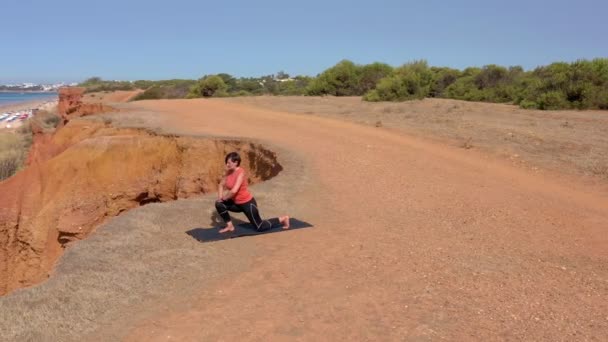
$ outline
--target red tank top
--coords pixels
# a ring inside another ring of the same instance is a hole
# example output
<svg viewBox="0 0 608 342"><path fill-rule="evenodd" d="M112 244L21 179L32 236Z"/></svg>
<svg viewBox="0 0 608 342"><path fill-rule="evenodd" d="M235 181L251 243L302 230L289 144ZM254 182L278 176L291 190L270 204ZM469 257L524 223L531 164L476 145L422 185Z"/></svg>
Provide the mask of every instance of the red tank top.
<svg viewBox="0 0 608 342"><path fill-rule="evenodd" d="M240 186L233 199L236 204L241 204L245 203L249 201L253 198L252 194L248 190L248 184L247 177L243 168L238 167L235 171L230 174L226 176L225 185L229 189L233 188L239 175L243 173L243 181Z"/></svg>

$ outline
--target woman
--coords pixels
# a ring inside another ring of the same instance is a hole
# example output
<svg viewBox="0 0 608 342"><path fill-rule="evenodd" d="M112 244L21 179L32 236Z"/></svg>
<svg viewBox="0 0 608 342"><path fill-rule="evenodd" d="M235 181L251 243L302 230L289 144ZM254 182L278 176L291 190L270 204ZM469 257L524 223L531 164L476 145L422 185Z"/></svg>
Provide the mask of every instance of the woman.
<svg viewBox="0 0 608 342"><path fill-rule="evenodd" d="M282 216L278 218L272 218L268 220L262 220L259 213L256 200L248 190L248 183L244 168L240 167L241 158L237 152L230 152L225 158L226 172L219 185L218 190L218 198L215 205L217 211L226 224L226 227L220 230L220 234L236 230L230 218L229 211L236 212L243 212L257 231L264 231L281 224L283 229L289 229L289 216Z"/></svg>

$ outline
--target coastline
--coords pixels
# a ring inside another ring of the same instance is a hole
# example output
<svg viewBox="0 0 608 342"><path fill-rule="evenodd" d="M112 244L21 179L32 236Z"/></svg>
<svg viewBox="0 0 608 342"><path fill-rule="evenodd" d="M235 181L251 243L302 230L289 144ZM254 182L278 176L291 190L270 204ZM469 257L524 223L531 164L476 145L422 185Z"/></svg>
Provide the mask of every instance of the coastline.
<svg viewBox="0 0 608 342"><path fill-rule="evenodd" d="M53 111L57 108L58 99L50 100L34 100L21 102L17 102L4 104L0 104L0 115L4 113L13 112L19 112L33 110L38 110ZM17 120L10 123L5 121L0 121L0 131L12 130L18 128L23 125L25 121L21 121Z"/></svg>
<svg viewBox="0 0 608 342"><path fill-rule="evenodd" d="M55 90L51 91L39 90L12 90L2 89L1 91L0 89L0 93L46 93L57 93L57 91Z"/></svg>
<svg viewBox="0 0 608 342"><path fill-rule="evenodd" d="M11 112L27 110L33 109L44 110L49 110L53 107L57 105L58 99L52 100L33 100L29 101L8 103L4 104L0 104L0 114L6 112Z"/></svg>

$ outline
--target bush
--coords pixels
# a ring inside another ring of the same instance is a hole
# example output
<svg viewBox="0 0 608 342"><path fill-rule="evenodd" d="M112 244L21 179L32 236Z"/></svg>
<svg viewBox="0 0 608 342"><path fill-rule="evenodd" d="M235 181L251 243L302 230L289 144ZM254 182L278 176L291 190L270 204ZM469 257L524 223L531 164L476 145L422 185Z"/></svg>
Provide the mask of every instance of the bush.
<svg viewBox="0 0 608 342"><path fill-rule="evenodd" d="M134 82L133 83L133 84L136 88L145 90L155 85L155 83L154 81L142 80L138 80Z"/></svg>
<svg viewBox="0 0 608 342"><path fill-rule="evenodd" d="M133 83L126 81L105 81L98 77L91 77L78 85L78 86L86 88L85 93L96 92L106 92L122 90L132 90L136 89Z"/></svg>
<svg viewBox="0 0 608 342"><path fill-rule="evenodd" d="M195 85L191 89L187 97L219 97L227 95L227 86L224 81L221 77L216 75L211 75L213 76L208 76L202 79Z"/></svg>
<svg viewBox="0 0 608 342"><path fill-rule="evenodd" d="M527 100L522 100L519 104L521 108L526 109L536 109L538 108L538 104L535 102Z"/></svg>
<svg viewBox="0 0 608 342"><path fill-rule="evenodd" d="M163 97L163 92L160 88L159 86L152 86L141 93L135 96L132 100L133 101L143 100L156 99L162 99Z"/></svg>
<svg viewBox="0 0 608 342"><path fill-rule="evenodd" d="M0 154L0 181L8 178L15 174L19 169L21 165L23 159L21 155L15 152L6 153Z"/></svg>
<svg viewBox="0 0 608 342"><path fill-rule="evenodd" d="M455 69L445 68L441 68L431 67L432 79L429 91L429 97L445 97L445 90L459 78L461 73Z"/></svg>
<svg viewBox="0 0 608 342"><path fill-rule="evenodd" d="M31 120L32 124L35 123L39 126L46 130L54 130L58 125L61 121L61 117L59 115L43 110L38 110ZM28 129L31 135L31 123Z"/></svg>
<svg viewBox="0 0 608 342"><path fill-rule="evenodd" d="M384 78L390 75L393 70L392 66L382 63L376 63L378 62L362 66L359 71L358 81L357 94L362 95L375 88L379 81Z"/></svg>
<svg viewBox="0 0 608 342"><path fill-rule="evenodd" d="M306 90L306 94L314 96L323 95L346 96L357 94L358 78L357 66L352 62L344 59L334 66L326 70L311 82Z"/></svg>
<svg viewBox="0 0 608 342"><path fill-rule="evenodd" d="M374 90L364 96L364 100L371 101L399 101L415 99L421 99L429 95L433 76L425 61L414 61L394 70L391 76L381 79Z"/></svg>
<svg viewBox="0 0 608 342"><path fill-rule="evenodd" d="M359 66L348 60L343 60L334 66L326 70L316 78L312 79L306 89L306 94L313 96L323 95L346 96L360 96L374 87L380 79L390 73L390 66L379 63L375 63L364 66Z"/></svg>
<svg viewBox="0 0 608 342"><path fill-rule="evenodd" d="M245 91L252 94L259 94L263 93L264 89L263 83L260 80L252 78L242 78L237 81L237 84L236 89L238 89L238 91Z"/></svg>
<svg viewBox="0 0 608 342"><path fill-rule="evenodd" d="M538 109L549 110L568 108L569 106L568 102L566 98L562 92L558 91L552 91L540 95L538 98Z"/></svg>
<svg viewBox="0 0 608 342"><path fill-rule="evenodd" d="M299 76L291 79L286 72L254 78L236 78L228 74L207 75L198 80L137 81L133 82L104 81L98 77L92 77L81 84L91 91L104 91L137 88L146 90L133 100L149 99L260 95L264 94L281 95L307 95L362 96L365 101L400 101L430 97L450 98L471 101L478 101L512 103L524 108L556 109L579 108L608 109L608 58L599 58L591 61L581 60L571 63L558 62L527 72L520 66L503 67L491 64L481 68L471 67L462 71L449 68L429 67L426 61L414 61L394 69L387 64L377 63L358 65L345 59L314 77Z"/></svg>
<svg viewBox="0 0 608 342"><path fill-rule="evenodd" d="M150 86L143 92L134 97L131 101L154 99L172 99L185 98L188 94L192 86L196 84L196 81L192 80L187 80L176 79L172 80L155 81L149 84Z"/></svg>
<svg viewBox="0 0 608 342"><path fill-rule="evenodd" d="M241 91L236 92L234 95L238 97L243 96L251 96L252 94L247 91L243 90L239 90Z"/></svg>
<svg viewBox="0 0 608 342"><path fill-rule="evenodd" d="M31 131L26 128L20 129L15 133L0 133L0 180L8 178L15 174L22 166L32 141Z"/></svg>
<svg viewBox="0 0 608 342"><path fill-rule="evenodd" d="M533 80L527 80L530 84L524 96L526 100L537 102L540 109L558 109L573 108L584 109L593 108L600 109L604 108L608 85L608 59L595 59L591 61L581 60L569 64L560 62L537 68L528 76Z"/></svg>
<svg viewBox="0 0 608 342"><path fill-rule="evenodd" d="M364 100L369 101L393 101L404 100L408 98L408 93L405 86L400 78L396 76L393 76L382 79L375 89L369 92L364 96Z"/></svg>

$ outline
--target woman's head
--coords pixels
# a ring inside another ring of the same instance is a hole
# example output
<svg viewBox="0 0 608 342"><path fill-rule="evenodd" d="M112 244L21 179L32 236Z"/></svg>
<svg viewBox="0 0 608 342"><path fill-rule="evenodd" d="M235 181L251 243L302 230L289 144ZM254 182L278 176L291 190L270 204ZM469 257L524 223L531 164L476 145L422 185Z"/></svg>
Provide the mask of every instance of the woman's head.
<svg viewBox="0 0 608 342"><path fill-rule="evenodd" d="M236 152L230 152L232 153L228 153L225 158L225 163L228 167L229 161L237 167L240 166L241 160L241 159L240 155Z"/></svg>

